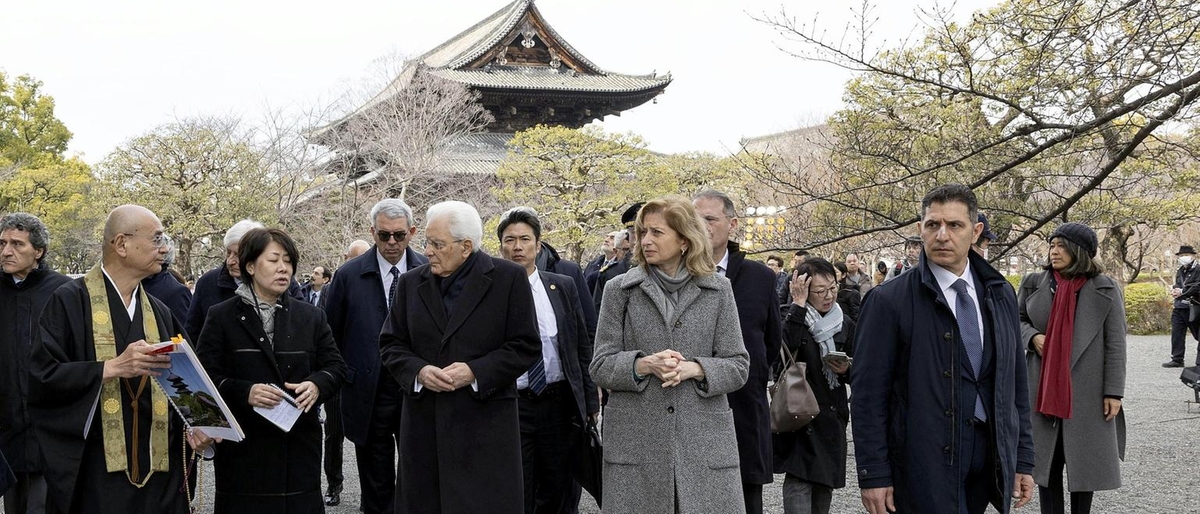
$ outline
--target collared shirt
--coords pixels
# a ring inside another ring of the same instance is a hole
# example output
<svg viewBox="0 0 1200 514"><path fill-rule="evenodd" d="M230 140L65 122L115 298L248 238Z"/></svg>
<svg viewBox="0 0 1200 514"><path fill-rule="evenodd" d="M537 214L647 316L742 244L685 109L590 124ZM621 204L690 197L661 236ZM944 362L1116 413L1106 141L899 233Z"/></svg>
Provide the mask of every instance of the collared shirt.
<svg viewBox="0 0 1200 514"><path fill-rule="evenodd" d="M564 376L560 356L557 349L557 337L558 333L557 320L551 301L543 283L540 278L540 273L536 270L528 276L533 295L538 324L538 329L542 345L542 355L545 371L546 383L551 384L563 380ZM524 389L528 387L528 371L517 378L517 389Z"/></svg>
<svg viewBox="0 0 1200 514"><path fill-rule="evenodd" d="M399 261L394 265L388 262L377 249L375 253L382 281L381 282L385 299L389 294L393 280L390 271L393 266L397 268L400 275L404 274L407 270L407 247L402 254Z"/></svg>
<svg viewBox="0 0 1200 514"><path fill-rule="evenodd" d="M978 299L978 295L968 262L961 277L935 263L929 262L931 270L952 312L957 316L956 303L958 294L952 286L961 278L966 282L968 294L976 306L977 325L980 331L980 342L984 339L983 329L982 310Z"/></svg>
<svg viewBox="0 0 1200 514"><path fill-rule="evenodd" d="M131 321L134 319L136 312L138 295L141 287L139 282L135 288L131 296L131 300L129 304L125 306L129 317ZM107 281L117 288L117 284L107 272L102 263L100 267L103 274ZM118 290L119 296L121 292Z"/></svg>
<svg viewBox="0 0 1200 514"><path fill-rule="evenodd" d="M725 277L728 268L729 256L730 252L726 250L722 258L716 265L717 272L720 276Z"/></svg>

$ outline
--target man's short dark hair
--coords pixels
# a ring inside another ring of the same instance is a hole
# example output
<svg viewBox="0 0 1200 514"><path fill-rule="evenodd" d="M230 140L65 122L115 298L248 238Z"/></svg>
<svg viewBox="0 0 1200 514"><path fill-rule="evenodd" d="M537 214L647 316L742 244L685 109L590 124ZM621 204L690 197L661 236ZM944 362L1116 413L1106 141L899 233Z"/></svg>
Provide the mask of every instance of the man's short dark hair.
<svg viewBox="0 0 1200 514"><path fill-rule="evenodd" d="M848 270L847 266L845 262L837 262L833 265L839 273L843 274L847 274Z"/></svg>
<svg viewBox="0 0 1200 514"><path fill-rule="evenodd" d="M251 277L247 270L247 265L254 262L264 252L271 242L280 244L289 258L292 265L292 275L294 276L300 263L300 254L294 241L286 232L278 228L265 229L261 228L255 228L246 232L240 240L239 249L239 268L243 277Z"/></svg>
<svg viewBox="0 0 1200 514"><path fill-rule="evenodd" d="M327 280L332 278L332 274L329 268L325 266L319 265L316 267L321 269L320 275Z"/></svg>
<svg viewBox="0 0 1200 514"><path fill-rule="evenodd" d="M771 255L767 256L766 262L775 261L780 268L784 267L784 262L782 258L777 255Z"/></svg>
<svg viewBox="0 0 1200 514"><path fill-rule="evenodd" d="M41 263L48 254L49 233L47 228L43 222L37 217L31 214L20 212L9 214L0 219L0 232L11 230L18 230L26 232L30 243L35 249L42 250L42 255L36 262Z"/></svg>
<svg viewBox="0 0 1200 514"><path fill-rule="evenodd" d="M733 219L737 218L737 212L733 201L726 193L710 189L699 192L693 197L693 201L702 198L721 201L724 214L729 218Z"/></svg>
<svg viewBox="0 0 1200 514"><path fill-rule="evenodd" d="M799 250L794 253L794 256L800 257L804 257L810 255L809 251L803 250Z"/></svg>
<svg viewBox="0 0 1200 514"><path fill-rule="evenodd" d="M812 257L799 264L795 270L800 274L806 274L810 277L818 275L826 276L836 280L837 274L834 265L824 258L818 257Z"/></svg>
<svg viewBox="0 0 1200 514"><path fill-rule="evenodd" d="M942 204L954 202L958 202L963 203L967 206L969 219L974 223L978 220L978 204L977 197L969 187L961 184L945 184L936 187L927 193L922 200L920 216L923 218L927 210L932 204L937 203Z"/></svg>
<svg viewBox="0 0 1200 514"><path fill-rule="evenodd" d="M496 232L498 240L502 240L504 231L511 225L515 223L523 223L528 225L532 228L536 240L541 240L542 227L536 214L530 207L519 206L511 209L502 214Z"/></svg>

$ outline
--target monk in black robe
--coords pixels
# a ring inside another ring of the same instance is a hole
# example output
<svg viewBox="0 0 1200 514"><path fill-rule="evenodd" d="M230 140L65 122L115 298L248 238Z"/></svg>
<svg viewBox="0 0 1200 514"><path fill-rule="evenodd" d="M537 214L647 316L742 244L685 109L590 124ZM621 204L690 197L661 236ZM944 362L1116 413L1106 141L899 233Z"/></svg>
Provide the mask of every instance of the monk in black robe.
<svg viewBox="0 0 1200 514"><path fill-rule="evenodd" d="M197 430L185 435L184 425L152 378L169 366L169 357L150 354L150 345L184 332L181 324L162 303L146 294L139 282L159 270L166 248L159 218L143 207L128 205L113 210L105 224L102 262L86 275L63 286L54 293L42 313L31 356L30 406L45 460L49 513L187 513L194 484L193 451L206 452L212 441Z"/></svg>

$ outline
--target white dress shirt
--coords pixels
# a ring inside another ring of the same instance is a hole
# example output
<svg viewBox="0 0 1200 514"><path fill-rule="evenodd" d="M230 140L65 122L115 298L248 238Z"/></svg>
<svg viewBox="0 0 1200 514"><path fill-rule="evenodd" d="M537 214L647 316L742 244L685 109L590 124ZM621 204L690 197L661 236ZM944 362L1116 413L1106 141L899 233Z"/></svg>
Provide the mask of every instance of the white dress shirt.
<svg viewBox="0 0 1200 514"><path fill-rule="evenodd" d="M380 254L378 250L375 252L381 276L384 297L387 298L391 289L392 281L393 280L390 271L393 266L397 268L400 275L404 274L407 270L407 247L402 254L399 261L394 265L390 263Z"/></svg>
<svg viewBox="0 0 1200 514"><path fill-rule="evenodd" d="M966 282L968 294L976 306L977 325L980 331L980 342L984 339L983 329L982 310L971 272L969 261L960 277L952 272L930 261L930 268L952 312L957 317L956 309L957 293L952 286L960 278Z"/></svg>
<svg viewBox="0 0 1200 514"><path fill-rule="evenodd" d="M722 259L716 263L716 268L717 272L720 276L725 277L728 266L730 252L726 250L723 255Z"/></svg>
<svg viewBox="0 0 1200 514"><path fill-rule="evenodd" d="M538 324L539 335L542 343L542 355L545 371L545 376L547 385L563 380L564 376L560 356L557 349L557 337L558 333L557 320L554 310L544 283L540 280L540 273L536 270L528 276L533 295ZM517 378L517 389L524 389L529 388L528 371Z"/></svg>

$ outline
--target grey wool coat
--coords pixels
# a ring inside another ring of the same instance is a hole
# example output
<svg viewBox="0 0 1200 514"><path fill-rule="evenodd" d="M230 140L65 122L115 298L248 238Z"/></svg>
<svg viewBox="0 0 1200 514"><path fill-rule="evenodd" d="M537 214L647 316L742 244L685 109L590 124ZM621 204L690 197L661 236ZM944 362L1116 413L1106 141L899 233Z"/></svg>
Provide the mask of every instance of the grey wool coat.
<svg viewBox="0 0 1200 514"><path fill-rule="evenodd" d="M590 372L596 384L612 391L604 416L603 512L621 514L670 513L744 513L744 506L733 417L725 395L744 386L749 372L749 355L743 343L735 300L728 280L715 274L691 279L680 291L673 319L664 319L665 294L649 278L644 267L637 267L607 283L605 288ZM638 382L634 376L635 359L670 348L699 363L705 371L705 383L690 380L669 389L654 375Z"/></svg>
<svg viewBox="0 0 1200 514"><path fill-rule="evenodd" d="M1103 400L1106 396L1123 397L1126 374L1126 321L1122 289L1112 279L1101 274L1089 280L1078 293L1071 358L1072 412L1071 419L1061 420L1068 488L1071 492L1110 490L1121 487L1120 465L1125 449L1125 408L1110 422L1104 419ZM1048 486L1050 481L1049 470L1058 440L1058 426L1055 419L1036 412L1036 400L1039 389L1043 360L1032 348L1032 337L1046 332L1054 296L1051 286L1054 279L1051 272L1029 274L1022 280L1018 296L1022 330L1022 340L1028 347L1027 360L1032 424L1036 460L1034 478L1039 485Z"/></svg>

